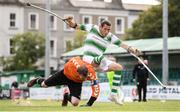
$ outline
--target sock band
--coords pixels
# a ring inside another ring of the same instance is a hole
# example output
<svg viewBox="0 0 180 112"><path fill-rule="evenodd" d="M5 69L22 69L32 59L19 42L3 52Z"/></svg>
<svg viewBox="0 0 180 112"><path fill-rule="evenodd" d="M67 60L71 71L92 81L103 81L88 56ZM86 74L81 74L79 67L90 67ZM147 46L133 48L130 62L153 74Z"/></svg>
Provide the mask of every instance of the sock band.
<svg viewBox="0 0 180 112"><path fill-rule="evenodd" d="M40 78L39 78L36 80L37 84L41 85L41 83L46 79Z"/></svg>
<svg viewBox="0 0 180 112"><path fill-rule="evenodd" d="M112 87L111 91L113 94L117 94L118 93L118 89L120 85L121 79L121 71L115 71L114 73L116 74L113 76Z"/></svg>

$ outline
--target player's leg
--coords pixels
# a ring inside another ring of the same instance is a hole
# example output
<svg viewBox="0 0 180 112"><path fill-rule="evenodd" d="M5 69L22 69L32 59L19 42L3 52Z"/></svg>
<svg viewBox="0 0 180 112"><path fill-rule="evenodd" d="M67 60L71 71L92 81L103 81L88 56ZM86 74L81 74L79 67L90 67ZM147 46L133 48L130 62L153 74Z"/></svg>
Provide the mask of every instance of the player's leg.
<svg viewBox="0 0 180 112"><path fill-rule="evenodd" d="M122 65L119 64L109 60L105 58L104 57L101 61L99 68L100 70L108 72L106 71L114 71L114 74L112 83L111 96L108 98L112 101L115 101L116 103L121 105L122 104L122 100L121 102L119 96L118 91L120 87L121 74L122 76L121 72L123 68Z"/></svg>
<svg viewBox="0 0 180 112"><path fill-rule="evenodd" d="M46 79L40 77L33 79L32 80L28 82L27 86L30 87L31 87L36 84L40 85L42 87L48 87L52 86L61 85L65 84L65 83L63 79L63 76L64 74L62 69L61 71L59 71L52 75Z"/></svg>
<svg viewBox="0 0 180 112"><path fill-rule="evenodd" d="M138 101L141 102L141 93L142 87L140 86L142 86L140 82L137 82L138 95Z"/></svg>
<svg viewBox="0 0 180 112"><path fill-rule="evenodd" d="M148 82L144 81L143 86L143 101L146 102L147 101L146 98L147 87L147 83Z"/></svg>
<svg viewBox="0 0 180 112"><path fill-rule="evenodd" d="M60 105L65 106L67 106L68 102L67 98L68 100L68 95L70 92L69 93L69 89L66 85L65 87L62 88L64 88L63 93L63 97L62 104Z"/></svg>
<svg viewBox="0 0 180 112"><path fill-rule="evenodd" d="M118 104L122 105L124 103L120 100L123 98L120 98L121 94L119 93L118 93L120 86L122 74L122 66L121 65L114 62L112 63L108 66L108 71L114 71L113 79L112 82L111 97L114 97L111 99L115 99L115 102Z"/></svg>
<svg viewBox="0 0 180 112"><path fill-rule="evenodd" d="M113 79L112 84L112 88L111 92L114 94L117 94L118 93L118 89L120 85L122 74L122 66L119 64L112 62L114 63L109 64L108 69L108 71L114 71Z"/></svg>
<svg viewBox="0 0 180 112"><path fill-rule="evenodd" d="M36 77L38 78L35 78L31 80L27 83L27 87L31 87L35 85L36 84L42 85L41 84L45 79L41 77Z"/></svg>
<svg viewBox="0 0 180 112"><path fill-rule="evenodd" d="M70 93L66 93L64 97L63 101L68 101L74 106L78 106L79 102L80 102L80 98L82 87L82 83L76 83L70 80L66 83L68 83L68 88L69 86ZM68 105L63 105L66 106Z"/></svg>
<svg viewBox="0 0 180 112"><path fill-rule="evenodd" d="M113 79L112 84L112 89L111 90L112 94L117 94L118 92L118 88L119 90L120 83L122 72L121 72L123 68L122 65L119 64L115 62L109 60L105 58L104 57L101 61L99 68L103 71L109 72L110 71L114 71Z"/></svg>

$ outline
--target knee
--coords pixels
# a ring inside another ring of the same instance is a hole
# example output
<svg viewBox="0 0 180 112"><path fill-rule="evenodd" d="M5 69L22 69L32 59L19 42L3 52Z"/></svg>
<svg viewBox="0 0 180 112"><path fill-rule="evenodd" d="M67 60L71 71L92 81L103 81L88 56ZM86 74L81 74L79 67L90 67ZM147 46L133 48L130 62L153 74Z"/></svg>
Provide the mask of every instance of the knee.
<svg viewBox="0 0 180 112"><path fill-rule="evenodd" d="M73 101L75 102L71 102L73 106L78 106L79 102L77 101Z"/></svg>
<svg viewBox="0 0 180 112"><path fill-rule="evenodd" d="M119 70L123 70L123 66L119 64L118 67Z"/></svg>
<svg viewBox="0 0 180 112"><path fill-rule="evenodd" d="M71 100L71 104L74 106L78 106L78 105L80 101L78 98L72 97Z"/></svg>
<svg viewBox="0 0 180 112"><path fill-rule="evenodd" d="M123 66L119 64L113 64L108 67L108 71L115 71L120 70L118 71L123 70Z"/></svg>
<svg viewBox="0 0 180 112"><path fill-rule="evenodd" d="M123 70L123 66L119 64L118 63L115 67L114 65L114 70L121 70L119 71Z"/></svg>

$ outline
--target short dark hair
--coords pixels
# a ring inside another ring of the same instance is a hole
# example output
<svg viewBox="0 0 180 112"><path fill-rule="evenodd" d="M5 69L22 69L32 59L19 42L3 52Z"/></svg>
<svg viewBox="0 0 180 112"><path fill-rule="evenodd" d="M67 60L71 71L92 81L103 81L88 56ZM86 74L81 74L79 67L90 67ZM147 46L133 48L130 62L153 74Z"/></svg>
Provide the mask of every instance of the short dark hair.
<svg viewBox="0 0 180 112"><path fill-rule="evenodd" d="M105 25L111 26L111 22L107 20L103 20L100 25L103 27Z"/></svg>
<svg viewBox="0 0 180 112"><path fill-rule="evenodd" d="M88 73L88 68L84 65L83 65L79 67L78 66L77 71L78 73L83 75L83 76L87 77Z"/></svg>

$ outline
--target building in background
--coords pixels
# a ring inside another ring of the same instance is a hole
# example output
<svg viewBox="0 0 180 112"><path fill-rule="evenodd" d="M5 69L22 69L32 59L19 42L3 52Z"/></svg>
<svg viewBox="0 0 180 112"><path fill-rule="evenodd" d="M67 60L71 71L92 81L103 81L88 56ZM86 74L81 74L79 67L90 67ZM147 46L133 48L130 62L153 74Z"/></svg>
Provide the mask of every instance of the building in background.
<svg viewBox="0 0 180 112"><path fill-rule="evenodd" d="M1 23L0 28L0 57L3 56L5 57L11 55L12 51L11 46L12 42L11 39L15 34L24 32L24 19L23 17L24 13L24 9L18 0L0 0L0 19Z"/></svg>

